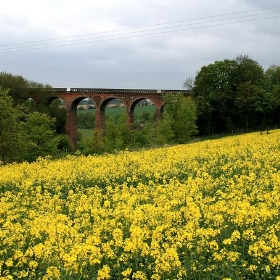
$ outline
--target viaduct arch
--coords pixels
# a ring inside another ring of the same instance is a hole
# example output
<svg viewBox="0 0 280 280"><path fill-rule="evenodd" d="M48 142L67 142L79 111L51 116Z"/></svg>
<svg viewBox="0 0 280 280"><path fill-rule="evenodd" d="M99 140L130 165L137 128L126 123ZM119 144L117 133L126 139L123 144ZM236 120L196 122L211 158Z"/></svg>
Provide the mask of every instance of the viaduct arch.
<svg viewBox="0 0 280 280"><path fill-rule="evenodd" d="M33 98L35 102L50 102L57 98L63 99L66 107L66 122L65 126L66 130L65 132L75 147L77 143L77 107L80 101L86 98L92 99L96 105L95 128L100 129L104 129L105 125L105 109L107 104L114 99L118 99L122 101L128 115L128 120L130 124L134 124L134 109L138 102L145 99L151 100L154 104L156 108L156 117L160 118L161 113L164 102L164 95L168 93L172 93L176 94L181 93L185 95L189 94L187 90L158 90L136 89L117 89L83 88L53 88L49 89L29 89L29 97Z"/></svg>

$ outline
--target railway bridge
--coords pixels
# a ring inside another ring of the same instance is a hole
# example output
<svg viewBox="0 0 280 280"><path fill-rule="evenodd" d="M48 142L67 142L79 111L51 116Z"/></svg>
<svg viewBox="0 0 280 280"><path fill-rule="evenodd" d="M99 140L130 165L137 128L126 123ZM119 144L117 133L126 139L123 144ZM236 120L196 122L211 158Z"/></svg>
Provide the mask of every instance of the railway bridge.
<svg viewBox="0 0 280 280"><path fill-rule="evenodd" d="M155 105L156 111L156 117L159 118L163 109L164 101L164 95L168 93L172 93L176 94L181 93L187 96L188 92L187 90L161 90L139 89L115 89L93 88L52 88L48 89L31 89L29 92L29 96L36 102L46 102L51 103L54 99L59 98L64 101L66 108L66 125L65 123L66 132L74 146L76 146L77 140L77 107L81 100L88 98L94 101L96 110L95 113L95 128L100 129L104 129L105 125L105 109L108 103L112 100L117 99L122 101L128 115L128 120L130 124L134 124L134 110L136 105L143 100L148 99Z"/></svg>

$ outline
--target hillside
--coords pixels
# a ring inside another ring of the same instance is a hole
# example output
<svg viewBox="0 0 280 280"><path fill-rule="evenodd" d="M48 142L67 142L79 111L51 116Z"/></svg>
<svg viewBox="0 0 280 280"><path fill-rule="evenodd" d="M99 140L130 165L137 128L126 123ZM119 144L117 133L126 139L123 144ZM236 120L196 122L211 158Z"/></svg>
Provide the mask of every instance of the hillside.
<svg viewBox="0 0 280 280"><path fill-rule="evenodd" d="M280 130L274 130L267 134L254 133L169 147L133 152L126 151L111 155L93 156L86 156L77 155L57 160L43 158L34 163L13 164L0 167L1 206L0 211L0 273L1 279L17 279L26 277L33 279L277 279L280 275L280 224L279 220L280 190Z"/></svg>

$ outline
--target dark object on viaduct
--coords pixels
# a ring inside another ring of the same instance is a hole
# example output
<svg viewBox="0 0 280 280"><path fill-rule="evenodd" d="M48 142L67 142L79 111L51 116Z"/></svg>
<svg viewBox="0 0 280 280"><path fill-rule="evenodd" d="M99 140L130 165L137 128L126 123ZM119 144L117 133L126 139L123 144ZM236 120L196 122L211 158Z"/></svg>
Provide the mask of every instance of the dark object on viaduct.
<svg viewBox="0 0 280 280"><path fill-rule="evenodd" d="M109 89L87 88L40 88L38 89L29 89L28 93L28 97L30 97L36 102L44 102L51 103L54 99L59 98L64 101L66 108L66 132L74 146L76 146L77 140L77 107L80 101L86 98L92 99L95 103L96 108L95 123L95 128L100 129L104 129L105 125L105 109L107 104L114 99L118 99L122 101L126 109L128 116L128 120L131 125L134 121L134 107L141 101L147 99L151 100L154 104L156 108L156 114L157 118L160 118L164 103L164 95L168 93L176 94L181 93L185 95L188 94L188 90L157 90L135 89Z"/></svg>

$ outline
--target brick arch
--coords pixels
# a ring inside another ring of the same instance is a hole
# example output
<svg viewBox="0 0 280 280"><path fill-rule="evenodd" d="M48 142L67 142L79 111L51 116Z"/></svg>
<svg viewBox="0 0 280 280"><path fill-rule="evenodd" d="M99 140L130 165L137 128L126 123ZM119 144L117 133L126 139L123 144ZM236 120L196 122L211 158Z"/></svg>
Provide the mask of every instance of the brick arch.
<svg viewBox="0 0 280 280"><path fill-rule="evenodd" d="M109 102L116 99L122 101L124 105L126 110L127 110L128 106L127 101L122 98L118 96L108 96L110 97L106 97L105 99L101 101L98 107L96 107L96 108L95 127L98 129L104 129L105 127L105 109Z"/></svg>
<svg viewBox="0 0 280 280"><path fill-rule="evenodd" d="M52 97L48 98L47 103L48 105L52 103L54 100L59 99L61 99L66 105L64 98L63 97L59 97L54 95L55 96L50 96Z"/></svg>
<svg viewBox="0 0 280 280"><path fill-rule="evenodd" d="M137 104L143 100L144 100L148 99L152 101L156 109L156 114L158 109L157 106L157 105L151 98L145 97L140 97L135 99L130 103L130 104L128 108L128 111L129 123L132 124L134 123L134 111Z"/></svg>
<svg viewBox="0 0 280 280"><path fill-rule="evenodd" d="M66 95L64 97L66 108L66 122L65 127L66 133L69 137L74 146L76 147L78 139L77 124L77 107L80 101L88 97L84 96L77 96L70 98Z"/></svg>

